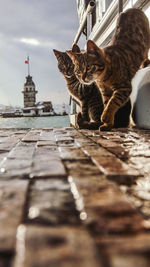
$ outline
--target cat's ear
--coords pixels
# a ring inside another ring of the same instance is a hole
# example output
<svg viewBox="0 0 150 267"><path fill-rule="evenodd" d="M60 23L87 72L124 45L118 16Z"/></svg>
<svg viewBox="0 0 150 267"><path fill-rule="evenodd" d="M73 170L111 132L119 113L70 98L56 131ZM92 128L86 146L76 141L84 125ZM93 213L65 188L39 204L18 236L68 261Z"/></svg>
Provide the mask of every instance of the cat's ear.
<svg viewBox="0 0 150 267"><path fill-rule="evenodd" d="M88 40L87 45L87 53L95 56L96 54L96 56L101 58L102 60L103 56L104 58L102 50L92 41L90 40Z"/></svg>
<svg viewBox="0 0 150 267"><path fill-rule="evenodd" d="M88 40L87 45L87 52L89 53L93 53L101 51L100 50L100 49L92 40Z"/></svg>
<svg viewBox="0 0 150 267"><path fill-rule="evenodd" d="M61 57L62 54L63 53L57 50L53 49L53 51L57 59Z"/></svg>
<svg viewBox="0 0 150 267"><path fill-rule="evenodd" d="M76 44L75 43L72 47L72 52L80 53L81 52L79 46Z"/></svg>
<svg viewBox="0 0 150 267"><path fill-rule="evenodd" d="M76 53L71 51L66 51L67 55L70 57L74 64L76 57Z"/></svg>

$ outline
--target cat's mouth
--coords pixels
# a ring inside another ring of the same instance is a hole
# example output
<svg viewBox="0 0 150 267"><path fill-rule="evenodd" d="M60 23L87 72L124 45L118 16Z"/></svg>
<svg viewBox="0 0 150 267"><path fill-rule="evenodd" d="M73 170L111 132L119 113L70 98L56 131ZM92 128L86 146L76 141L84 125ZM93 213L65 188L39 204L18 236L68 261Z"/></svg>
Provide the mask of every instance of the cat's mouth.
<svg viewBox="0 0 150 267"><path fill-rule="evenodd" d="M93 77L89 78L85 77L86 78L81 77L81 79L80 77L81 83L88 85L91 85L89 84L93 83L94 80Z"/></svg>
<svg viewBox="0 0 150 267"><path fill-rule="evenodd" d="M71 78L72 77L71 73L69 76L69 74L65 74L66 79L67 78Z"/></svg>
<svg viewBox="0 0 150 267"><path fill-rule="evenodd" d="M81 80L81 83L84 84L89 85L93 83L93 81L89 81Z"/></svg>
<svg viewBox="0 0 150 267"><path fill-rule="evenodd" d="M74 75L73 71L69 70L71 71L68 71L64 74L66 78L70 78Z"/></svg>

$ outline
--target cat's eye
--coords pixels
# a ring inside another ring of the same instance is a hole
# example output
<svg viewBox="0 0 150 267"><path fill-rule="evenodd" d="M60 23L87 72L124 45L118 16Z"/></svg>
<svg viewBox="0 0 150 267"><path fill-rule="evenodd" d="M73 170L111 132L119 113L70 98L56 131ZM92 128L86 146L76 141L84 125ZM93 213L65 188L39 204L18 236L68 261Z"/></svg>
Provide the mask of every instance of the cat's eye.
<svg viewBox="0 0 150 267"><path fill-rule="evenodd" d="M105 67L103 66L105 65L95 64L94 63L95 70L98 71L103 71Z"/></svg>
<svg viewBox="0 0 150 267"><path fill-rule="evenodd" d="M96 71L96 66L94 66L96 65L92 66L91 70L92 72Z"/></svg>

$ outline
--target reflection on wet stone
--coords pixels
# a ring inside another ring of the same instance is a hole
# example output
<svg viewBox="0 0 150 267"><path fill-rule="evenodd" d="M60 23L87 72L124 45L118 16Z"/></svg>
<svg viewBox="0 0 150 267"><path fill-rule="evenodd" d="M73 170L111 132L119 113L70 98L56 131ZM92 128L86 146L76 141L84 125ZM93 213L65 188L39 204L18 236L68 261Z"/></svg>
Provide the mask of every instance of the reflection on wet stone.
<svg viewBox="0 0 150 267"><path fill-rule="evenodd" d="M83 160L82 162L78 161L73 162L71 161L66 161L68 160L64 161L64 163L67 169L69 175L72 176L81 177L79 178L83 179L87 176L90 176L99 175L103 172L100 172L100 171L97 166L96 166L89 160Z"/></svg>
<svg viewBox="0 0 150 267"><path fill-rule="evenodd" d="M79 222L79 215L77 211L76 210L74 202L73 197L70 191L70 187L68 183L62 180L51 178L53 179L42 181L36 181L34 185L33 183L32 189L30 195L30 203L28 215L28 220L31 222L35 221L39 223L50 224L50 225L69 224L75 224Z"/></svg>
<svg viewBox="0 0 150 267"><path fill-rule="evenodd" d="M5 251L6 253L14 250L16 238L16 231L17 227L20 223L25 202L28 183L28 181L24 181L17 179L13 179L15 180L4 181L0 181L0 227L1 231L0 238L0 254Z"/></svg>
<svg viewBox="0 0 150 267"><path fill-rule="evenodd" d="M32 162L29 160L24 159L26 160L12 159L6 158L6 160L1 163L0 168L0 177L5 177L9 179L11 179L11 177L15 177L17 176L21 178L26 177L28 177L31 171L31 166Z"/></svg>
<svg viewBox="0 0 150 267"><path fill-rule="evenodd" d="M97 257L94 248L94 244L92 239L88 233L84 230L79 228L67 227L56 227L54 228L38 226L27 226L26 242L26 246L24 266L40 266L44 267L51 266L59 266L63 267L70 266L74 267L78 266L87 267L97 267L102 265L97 263ZM36 257L32 257L35 251L36 249ZM16 265L13 267L17 267ZM16 260L17 263L17 257Z"/></svg>
<svg viewBox="0 0 150 267"><path fill-rule="evenodd" d="M87 146L85 145L82 149L85 154L92 157L93 156L101 156L105 157L109 156L113 157L113 154L108 151L104 148L96 145L92 146Z"/></svg>
<svg viewBox="0 0 150 267"><path fill-rule="evenodd" d="M59 147L59 150L61 158L67 160L67 159L70 160L83 160L88 158L88 156L83 153L84 152L80 149L82 148L76 147L72 148L74 149L67 147Z"/></svg>
<svg viewBox="0 0 150 267"><path fill-rule="evenodd" d="M96 157L92 157L93 162L99 167L100 171L104 173L108 178L112 179L117 182L121 184L130 184L134 183L135 179L141 175L135 169L129 168L129 166L120 160L116 158L110 157L100 157L94 156Z"/></svg>
<svg viewBox="0 0 150 267"><path fill-rule="evenodd" d="M50 158L45 161L43 160L40 161L39 158L37 161L35 157L35 161L34 159L32 167L31 169L30 178L54 177L52 176L60 177L58 176L62 177L66 176L66 172L63 164L61 160L54 158Z"/></svg>

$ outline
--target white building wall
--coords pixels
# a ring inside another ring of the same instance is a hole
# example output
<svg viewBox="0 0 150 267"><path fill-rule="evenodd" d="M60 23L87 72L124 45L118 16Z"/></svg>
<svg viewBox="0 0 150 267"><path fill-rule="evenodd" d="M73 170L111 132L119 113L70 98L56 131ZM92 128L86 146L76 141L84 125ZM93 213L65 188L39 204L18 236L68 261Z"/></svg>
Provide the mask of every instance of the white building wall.
<svg viewBox="0 0 150 267"><path fill-rule="evenodd" d="M24 113L23 111L23 116L28 116L26 117L31 116L37 115L36 114L35 110L30 110L30 113Z"/></svg>

